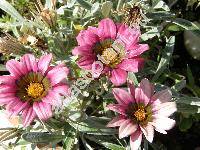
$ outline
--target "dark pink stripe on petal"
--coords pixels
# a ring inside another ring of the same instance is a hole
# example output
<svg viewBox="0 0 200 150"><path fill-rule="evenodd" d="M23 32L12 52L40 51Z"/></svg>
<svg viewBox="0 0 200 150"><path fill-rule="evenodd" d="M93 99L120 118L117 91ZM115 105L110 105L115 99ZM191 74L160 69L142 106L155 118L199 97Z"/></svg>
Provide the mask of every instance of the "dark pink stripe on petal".
<svg viewBox="0 0 200 150"><path fill-rule="evenodd" d="M99 28L98 33L98 34L101 39L102 40L109 39L107 38L115 39L116 37L116 26L115 24L111 19L107 18L102 20L99 22L98 30Z"/></svg>
<svg viewBox="0 0 200 150"><path fill-rule="evenodd" d="M130 104L130 103L134 102L134 98L126 91L122 89L118 88L114 88L113 91L113 93L115 97L119 104L126 105Z"/></svg>
<svg viewBox="0 0 200 150"><path fill-rule="evenodd" d="M34 55L30 54L26 54L22 56L21 61L23 64L24 68L26 68L26 72L32 72L30 71L37 72L38 70L38 68L36 59Z"/></svg>
<svg viewBox="0 0 200 150"><path fill-rule="evenodd" d="M47 54L49 55L44 55L39 59L38 64L38 68L41 73L42 71L42 74L46 74L45 73L49 67L52 57L52 54Z"/></svg>
<svg viewBox="0 0 200 150"><path fill-rule="evenodd" d="M117 66L120 68L127 71L134 72L136 73L137 72L142 68L144 63L144 59L142 58L134 58L130 59L125 59Z"/></svg>
<svg viewBox="0 0 200 150"><path fill-rule="evenodd" d="M119 68L117 69L115 69L111 71L111 75L110 79L112 83L116 86L117 86L121 85L125 83L127 78L127 72L126 71Z"/></svg>
<svg viewBox="0 0 200 150"><path fill-rule="evenodd" d="M131 150L138 150L141 144L142 138L142 134L140 130L137 130L137 131L133 133L130 137L130 142Z"/></svg>

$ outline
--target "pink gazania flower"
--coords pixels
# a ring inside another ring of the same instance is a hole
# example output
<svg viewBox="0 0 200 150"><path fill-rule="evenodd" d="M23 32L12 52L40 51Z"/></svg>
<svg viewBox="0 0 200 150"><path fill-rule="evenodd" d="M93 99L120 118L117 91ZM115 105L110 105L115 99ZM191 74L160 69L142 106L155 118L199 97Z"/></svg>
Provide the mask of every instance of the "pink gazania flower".
<svg viewBox="0 0 200 150"><path fill-rule="evenodd" d="M37 117L43 121L45 121L52 116L52 105L56 105L60 103L60 99L59 99L61 95L68 95L68 87L63 81L69 73L69 69L63 65L53 66L49 66L52 58L52 54L44 55L38 60L31 54L25 54L20 61L13 60L9 60L6 64L6 68L11 73L8 75L0 76L0 105L6 106L5 107L10 116L14 116L18 114L22 114L23 124L25 126L27 126Z"/></svg>
<svg viewBox="0 0 200 150"><path fill-rule="evenodd" d="M141 144L142 138L142 133L150 143L153 141L154 133L154 129L160 133L167 134L166 130L171 129L175 124L175 120L168 118L169 116L177 110L175 102L170 102L172 95L168 89L160 91L154 94L154 87L147 79L143 79L136 89L133 84L129 84L129 92L122 89L118 88L113 89L113 94L119 104L109 104L107 107L111 110L120 114L108 123L107 127L119 127L119 138L123 138L130 135L130 145L132 150L137 150Z"/></svg>
<svg viewBox="0 0 200 150"><path fill-rule="evenodd" d="M108 74L111 81L114 85L118 86L126 82L127 76L127 71L136 72L143 66L144 59L140 58L140 54L149 49L148 44L139 44L140 30L136 28L132 29L127 26L123 24L115 24L112 20L107 18L100 21L98 28L94 27L90 27L86 30L82 30L76 38L79 46L75 47L72 52L73 55L79 55L79 59L77 63L80 68L88 70L91 70L94 75L94 77L98 77L102 74ZM96 62L98 61L102 63L103 68Z"/></svg>

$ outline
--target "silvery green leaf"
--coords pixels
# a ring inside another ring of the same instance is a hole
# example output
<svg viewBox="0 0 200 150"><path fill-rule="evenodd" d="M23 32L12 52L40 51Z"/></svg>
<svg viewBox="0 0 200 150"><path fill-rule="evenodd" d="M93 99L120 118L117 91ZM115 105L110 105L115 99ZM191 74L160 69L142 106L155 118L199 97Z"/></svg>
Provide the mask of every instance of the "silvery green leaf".
<svg viewBox="0 0 200 150"><path fill-rule="evenodd" d="M91 10L92 6L93 5L89 2L85 0L76 0L76 2L78 2L82 7L86 9Z"/></svg>
<svg viewBox="0 0 200 150"><path fill-rule="evenodd" d="M67 8L72 8L74 5L76 1L77 0L67 0L67 6L66 4Z"/></svg>
<svg viewBox="0 0 200 150"><path fill-rule="evenodd" d="M138 85L139 83L135 74L136 73L130 72L128 72L128 79L132 81L134 85Z"/></svg>
<svg viewBox="0 0 200 150"><path fill-rule="evenodd" d="M200 28L194 23L184 19L180 18L176 18L170 21L173 21L171 22L185 29L186 30L190 30L199 37L200 35Z"/></svg>
<svg viewBox="0 0 200 150"><path fill-rule="evenodd" d="M63 141L63 148L66 150L71 150L72 149L76 139L76 134L74 129L72 129L74 128L68 125L65 125L65 129L64 132L66 137Z"/></svg>
<svg viewBox="0 0 200 150"><path fill-rule="evenodd" d="M175 37L176 36L172 36L168 39L167 39L166 43L166 47L163 52L162 55L162 57L159 63L158 67L154 76L152 80L154 81L158 79L159 77L163 72L166 68L169 63L172 56L173 50L174 52Z"/></svg>
<svg viewBox="0 0 200 150"><path fill-rule="evenodd" d="M108 138L106 138L103 140L102 138L98 138L98 136L86 136L86 138L99 144L104 146L106 148L112 150L125 150L125 147L121 146L117 144L112 143L108 141Z"/></svg>
<svg viewBox="0 0 200 150"><path fill-rule="evenodd" d="M176 83L172 88L174 90L178 92L179 91L181 91L185 86L186 88L186 80L182 80L177 82Z"/></svg>
<svg viewBox="0 0 200 150"><path fill-rule="evenodd" d="M191 105L183 103L177 103L177 112L179 112L189 114L193 114L200 113L200 107L193 105Z"/></svg>
<svg viewBox="0 0 200 150"><path fill-rule="evenodd" d="M163 1L159 1L154 7L154 9L162 9L166 11L170 11L170 10L167 4Z"/></svg>
<svg viewBox="0 0 200 150"><path fill-rule="evenodd" d="M146 14L146 17L151 20L163 20L170 19L175 17L175 14L169 13L171 12L163 11L158 11L154 12L150 12Z"/></svg>
<svg viewBox="0 0 200 150"><path fill-rule="evenodd" d="M108 17L113 6L113 3L111 1L107 1L103 3L101 9L102 14L104 17Z"/></svg>
<svg viewBox="0 0 200 150"><path fill-rule="evenodd" d="M145 33L141 35L141 39L144 41L145 41L152 38L156 36L160 37L160 35L159 31L157 27L154 27L154 28Z"/></svg>
<svg viewBox="0 0 200 150"><path fill-rule="evenodd" d="M102 124L102 123L98 121L97 123L96 119L94 122L93 118L89 117L87 119L82 121L83 122L76 122L78 123L73 122L69 122L70 125L74 127L74 129L78 129L81 132L88 133L86 134L102 135L110 135L115 134L118 132L114 129L108 128L107 129L106 124ZM102 121L102 119L101 118L97 119Z"/></svg>
<svg viewBox="0 0 200 150"><path fill-rule="evenodd" d="M181 97L177 99L177 103L182 103L192 105L199 106L200 108L200 98L196 97L182 96L184 97Z"/></svg>
<svg viewBox="0 0 200 150"><path fill-rule="evenodd" d="M7 71L7 69L6 69L5 65L1 64L0 65L0 72L3 71Z"/></svg>
<svg viewBox="0 0 200 150"><path fill-rule="evenodd" d="M10 3L5 0L1 0L0 3L0 8L10 15L15 19L21 22L24 22L25 20L18 12Z"/></svg>
<svg viewBox="0 0 200 150"><path fill-rule="evenodd" d="M62 15L64 15L64 10L68 7L65 5L63 6L61 6L61 7L57 9L57 14Z"/></svg>
<svg viewBox="0 0 200 150"><path fill-rule="evenodd" d="M23 139L29 142L34 143L56 143L60 141L66 137L63 135L59 135L54 133L38 132L30 132L28 133L24 133L22 136Z"/></svg>
<svg viewBox="0 0 200 150"><path fill-rule="evenodd" d="M91 12L92 14L96 13L99 9L100 4L98 3L100 2L97 2L93 4L91 8Z"/></svg>

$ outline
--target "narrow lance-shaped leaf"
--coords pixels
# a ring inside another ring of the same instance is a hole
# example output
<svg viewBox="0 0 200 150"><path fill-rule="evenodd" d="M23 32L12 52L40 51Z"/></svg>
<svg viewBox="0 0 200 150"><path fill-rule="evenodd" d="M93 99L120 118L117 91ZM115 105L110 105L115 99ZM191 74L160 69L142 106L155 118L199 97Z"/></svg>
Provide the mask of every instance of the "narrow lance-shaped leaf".
<svg viewBox="0 0 200 150"><path fill-rule="evenodd" d="M0 0L0 8L5 11L5 12L9 14L14 18L21 22L24 22L25 19L21 16L18 12L10 3L5 0Z"/></svg>
<svg viewBox="0 0 200 150"><path fill-rule="evenodd" d="M159 64L155 74L152 80L154 81L158 79L159 77L163 72L166 68L169 63L173 53L175 41L175 36L172 36L168 39L167 40L166 47L163 52L162 55L162 57Z"/></svg>
<svg viewBox="0 0 200 150"><path fill-rule="evenodd" d="M33 143L56 143L60 141L66 137L64 135L60 135L53 133L52 134L50 133L42 132L44 133L40 132L29 132L31 133L26 133L22 135L22 138L27 141Z"/></svg>

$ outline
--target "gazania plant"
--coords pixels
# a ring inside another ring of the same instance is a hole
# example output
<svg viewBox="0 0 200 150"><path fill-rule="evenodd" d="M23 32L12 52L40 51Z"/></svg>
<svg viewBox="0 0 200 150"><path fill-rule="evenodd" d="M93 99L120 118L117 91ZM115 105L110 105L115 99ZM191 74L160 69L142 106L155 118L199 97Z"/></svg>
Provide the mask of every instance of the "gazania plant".
<svg viewBox="0 0 200 150"><path fill-rule="evenodd" d="M187 2L156 0L149 1L129 0L118 0L114 1L102 0L71 0L67 1L61 0L39 0L35 1L21 0L0 0L0 26L1 30L0 45L0 120L0 150L21 149L33 149L100 150L104 149L117 150L130 150L187 149L198 149L199 145L199 118L200 89L198 81L199 69L198 61L199 39L199 26L198 19L195 15L200 6L198 2ZM185 15L194 13L192 18Z"/></svg>

